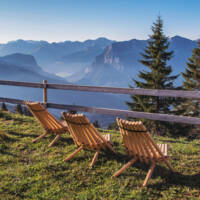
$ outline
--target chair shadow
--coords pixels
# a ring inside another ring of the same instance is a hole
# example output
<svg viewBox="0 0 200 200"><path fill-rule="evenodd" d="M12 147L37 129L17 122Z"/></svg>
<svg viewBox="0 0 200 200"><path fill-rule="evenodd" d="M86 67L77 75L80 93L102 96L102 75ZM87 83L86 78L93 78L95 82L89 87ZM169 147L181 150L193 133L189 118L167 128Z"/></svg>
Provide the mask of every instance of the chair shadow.
<svg viewBox="0 0 200 200"><path fill-rule="evenodd" d="M186 144L190 144L191 142L191 140L188 140L188 142L184 142L176 140L177 141L171 140L166 140L168 139L164 140L166 139L161 139L160 141L168 143L168 142L171 143L175 143ZM200 146L200 144L194 144L194 146Z"/></svg>
<svg viewBox="0 0 200 200"><path fill-rule="evenodd" d="M24 134L13 131L9 131L8 134L20 137L20 138L29 137L37 137L40 135L32 134Z"/></svg>
<svg viewBox="0 0 200 200"><path fill-rule="evenodd" d="M14 142L18 141L18 139L9 137L9 135L7 134L2 136L1 135L1 139L4 139L2 140L8 143Z"/></svg>
<svg viewBox="0 0 200 200"><path fill-rule="evenodd" d="M199 173L192 175L188 175L182 174L178 172L172 172L168 169L167 165L166 167L158 165L157 164L154 173L153 171L152 179L155 177L160 177L165 180L165 184L161 183L152 185L149 183L148 187L150 187L163 190L162 189L164 184L167 188L168 187L171 185L175 185L186 186L191 188L200 189L200 173ZM130 167L134 167L138 169L146 171L146 174L151 166L146 164L147 163L142 163L138 161L137 161ZM126 163L131 160L130 159L130 158L121 154L120 157L118 156L119 159L116 159L117 161L125 164ZM122 174L122 176L125 176L130 177L130 174ZM142 177L137 177L140 178Z"/></svg>
<svg viewBox="0 0 200 200"><path fill-rule="evenodd" d="M182 174L178 172L172 172L167 168L160 166L156 166L156 168L152 177L152 178L155 177L159 176L166 181L165 184L161 183L150 185L149 183L148 187L155 188L159 189L157 188L169 187L170 185L174 185L185 186L196 189L200 189L200 173L198 173L191 175Z"/></svg>
<svg viewBox="0 0 200 200"><path fill-rule="evenodd" d="M56 142L54 145L55 146L61 146L59 147L63 146L62 147L67 145L71 145L75 143L74 142L72 138L68 137L66 138L62 137L62 134L61 136ZM51 140L52 141L55 137L55 135L51 135L49 138L49 140Z"/></svg>
<svg viewBox="0 0 200 200"><path fill-rule="evenodd" d="M0 154L4 154L9 155L15 157L16 157L16 154L11 153L4 150L0 150Z"/></svg>
<svg viewBox="0 0 200 200"><path fill-rule="evenodd" d="M153 188L162 190L162 188L171 186L169 185L175 185L186 186L191 188L200 189L200 173L197 173L192 175L188 175L177 172L171 172L167 166L161 166L158 164L155 169L152 176L152 180L155 177L160 177L165 180L165 184L161 183L151 185L149 182L149 185L146 187L151 187ZM118 162L119 163L125 164L132 159L125 154L124 154L117 152L115 155L113 152L109 151L104 151L104 155L101 156L105 156L110 160L114 160ZM150 165L136 161L131 167L137 168L138 169L143 170L147 173L150 167ZM121 175L124 176L130 177L130 174L127 174L125 173ZM139 175L138 178L141 178L141 175ZM146 176L145 174L144 178L145 180L145 176ZM133 179L135 176L134 174L134 176Z"/></svg>
<svg viewBox="0 0 200 200"><path fill-rule="evenodd" d="M164 142L169 143L176 143L185 144L189 144L191 142L184 142L177 140L176 141L172 140L168 139L170 140L166 139L161 139L158 141L162 142L160 141Z"/></svg>

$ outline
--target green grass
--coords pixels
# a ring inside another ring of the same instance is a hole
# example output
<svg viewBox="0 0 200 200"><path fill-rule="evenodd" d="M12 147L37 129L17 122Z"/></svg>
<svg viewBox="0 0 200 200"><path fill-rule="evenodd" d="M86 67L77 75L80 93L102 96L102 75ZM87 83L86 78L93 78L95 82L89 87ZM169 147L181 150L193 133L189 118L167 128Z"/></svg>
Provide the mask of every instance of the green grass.
<svg viewBox="0 0 200 200"><path fill-rule="evenodd" d="M9 199L13 200L30 199L38 200L77 199L83 200L90 199L108 200L129 199L174 199L199 199L200 193L200 140L189 141L185 138L180 138L176 139L167 137L155 137L156 141L162 143L168 143L170 147L171 161L176 173L171 173L165 165L161 165L157 166L151 179L148 186L144 188L141 187L147 172L149 166L141 163L136 163L116 179L111 176L118 170L129 160L121 143L121 138L119 132L111 131L114 147L118 154L114 155L110 152L100 154L98 160L92 169L88 168L95 152L86 151L82 151L68 162L62 162L64 158L77 148L68 134L63 134L62 139L57 142L55 146L49 148L48 145L54 136L48 136L33 144L31 142L34 138L43 133L43 130L37 122L33 118L6 112L0 112L0 199L5 200Z"/></svg>

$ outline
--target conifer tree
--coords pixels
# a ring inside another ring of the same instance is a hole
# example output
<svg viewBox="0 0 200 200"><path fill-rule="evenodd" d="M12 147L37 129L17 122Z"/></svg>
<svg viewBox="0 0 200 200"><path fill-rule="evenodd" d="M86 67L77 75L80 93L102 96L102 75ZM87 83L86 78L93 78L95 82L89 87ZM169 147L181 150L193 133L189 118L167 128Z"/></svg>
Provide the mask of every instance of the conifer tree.
<svg viewBox="0 0 200 200"><path fill-rule="evenodd" d="M93 125L97 128L101 128L99 123L98 120L95 120L93 123Z"/></svg>
<svg viewBox="0 0 200 200"><path fill-rule="evenodd" d="M188 90L200 90L200 43L199 41L198 46L198 47L193 49L192 56L188 59L187 66L184 73L182 73L182 77L184 78L183 84L183 88L181 89ZM176 102L176 104L174 107L174 113L178 115L182 115L194 117L200 117L200 111L199 113L200 104L199 100L195 99L191 100L192 99L179 99L179 102ZM194 125L183 124L179 124L176 129L180 129L181 134L187 135L190 139L191 138L199 137L200 126Z"/></svg>
<svg viewBox="0 0 200 200"><path fill-rule="evenodd" d="M24 108L24 115L28 116L32 116L32 114L25 106Z"/></svg>
<svg viewBox="0 0 200 200"><path fill-rule="evenodd" d="M155 89L173 89L173 83L177 76L170 76L172 71L171 66L168 66L167 63L172 57L173 51L168 51L169 43L168 38L164 35L163 30L163 21L159 15L155 23L153 23L152 30L153 33L147 41L147 45L143 53L141 53L143 59L139 61L147 68L147 70L139 71L139 80L133 79L134 84L136 88ZM170 106L172 103L172 98L155 97L151 96L144 96L135 95L131 96L132 102L127 102L127 104L131 110L144 112L159 113L170 113ZM164 126L168 125L166 123L158 121L143 120L148 128L150 126L152 132L159 134L166 134L162 131Z"/></svg>
<svg viewBox="0 0 200 200"><path fill-rule="evenodd" d="M119 128L116 121L112 122L112 123L108 125L107 129L110 130L119 130Z"/></svg>
<svg viewBox="0 0 200 200"><path fill-rule="evenodd" d="M8 110L5 103L3 102L1 105L1 110L4 111L8 111Z"/></svg>
<svg viewBox="0 0 200 200"><path fill-rule="evenodd" d="M183 85L183 89L188 90L200 90L200 41L198 44L198 47L193 49L192 56L188 59L187 66L187 67L184 73L182 73L182 77L184 78ZM185 115L194 117L198 117L200 116L199 107L199 100L190 100L192 99L184 101L181 105L180 104L179 110L182 110L182 114Z"/></svg>
<svg viewBox="0 0 200 200"><path fill-rule="evenodd" d="M21 104L17 104L16 107L16 113L23 114L23 110Z"/></svg>

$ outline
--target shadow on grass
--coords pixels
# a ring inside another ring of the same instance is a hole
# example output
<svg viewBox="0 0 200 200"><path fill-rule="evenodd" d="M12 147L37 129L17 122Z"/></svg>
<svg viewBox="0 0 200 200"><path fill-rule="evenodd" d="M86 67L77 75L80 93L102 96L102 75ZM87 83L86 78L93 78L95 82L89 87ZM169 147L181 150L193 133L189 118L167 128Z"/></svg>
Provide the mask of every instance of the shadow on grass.
<svg viewBox="0 0 200 200"><path fill-rule="evenodd" d="M5 135L5 133L1 133L0 136L0 143L2 139L3 142L11 143L9 142L14 142L18 141L18 139L9 137L10 136L6 133Z"/></svg>
<svg viewBox="0 0 200 200"><path fill-rule="evenodd" d="M16 157L17 155L10 152L4 150L0 150L0 154L3 154L11 156Z"/></svg>
<svg viewBox="0 0 200 200"><path fill-rule="evenodd" d="M64 163L69 163L78 162L91 161L93 156L90 157L89 155L79 156L75 155L74 157L67 161L61 161ZM67 155L63 157L63 160L69 156L70 154L71 153L67 154L65 154ZM88 166L89 168L89 163Z"/></svg>
<svg viewBox="0 0 200 200"><path fill-rule="evenodd" d="M192 175L188 175L182 174L178 172L171 172L167 166L160 166L159 164L157 165L156 166L155 170L153 173L152 179L156 177L160 177L166 181L165 184L161 183L152 185L149 183L148 187L150 187L155 188L159 190L163 190L170 187L170 185L175 185L186 186L192 188L200 189L200 173L197 173ZM125 154L122 154L118 152L115 154L110 151L105 151L103 156L106 156L108 160L114 160L118 162L116 163L121 163L125 164L132 159ZM150 165L136 161L131 167L132 167L145 171L146 174L145 173L144 180L145 178L145 177L150 167ZM124 173L120 176L130 177L130 174ZM141 174L139 174L139 175L135 177L135 174L133 178L137 178L141 179ZM118 171L120 168L119 166L119 168Z"/></svg>
<svg viewBox="0 0 200 200"><path fill-rule="evenodd" d="M177 143L184 144L188 144L191 142L185 142L177 140L175 141L176 140L165 139L161 139L158 141L162 142L160 141L167 143Z"/></svg>
<svg viewBox="0 0 200 200"><path fill-rule="evenodd" d="M34 137L32 138L37 137L40 135L32 134L26 134L20 133L13 131L9 131L8 134L20 137L20 138L29 137Z"/></svg>
<svg viewBox="0 0 200 200"><path fill-rule="evenodd" d="M157 166L154 173L152 178L158 176L159 176L166 181L165 184L162 183L150 185L149 183L148 187L157 189L164 190L172 185L176 185L182 186L180 187L186 186L190 188L200 189L200 173L197 173L192 175L188 175L182 174L178 172L174 172L174 173L170 171L166 168L161 166Z"/></svg>
<svg viewBox="0 0 200 200"><path fill-rule="evenodd" d="M160 177L165 180L165 183L163 183L155 184L151 185L150 181L148 187L150 187L159 190L164 190L172 185L174 185L186 186L192 188L200 189L200 173L189 175L182 174L178 172L174 172L174 173L169 170L167 166L166 167L160 166L159 164L157 165L156 166L154 173L153 171L152 179L154 179L156 177ZM150 165L137 161L130 167L132 167L145 171L146 175L150 167ZM131 160L130 159L130 158L123 156L125 155L121 155L117 157L120 158L116 160L119 162L126 163ZM124 173L124 174L119 175L121 176L130 177L130 174ZM133 178L137 178L138 177L134 175ZM139 175L138 178L141 179L141 175ZM145 180L145 176L146 176L145 174L144 178ZM120 168L119 166L119 168L118 171Z"/></svg>
<svg viewBox="0 0 200 200"><path fill-rule="evenodd" d="M62 134L61 136L56 142L54 145L57 146L63 146L70 145L74 144L74 142L72 138L69 137L65 138L67 137L62 137ZM52 141L55 137L55 135L54 135L50 137Z"/></svg>
<svg viewBox="0 0 200 200"><path fill-rule="evenodd" d="M30 123L34 121L32 120L28 120L24 118L14 118L14 121L16 121L20 123L20 124L25 122Z"/></svg>
<svg viewBox="0 0 200 200"><path fill-rule="evenodd" d="M163 139L158 140L166 143L170 142L168 143L176 143L185 144L189 144L191 143L190 139L188 142L185 142L177 140L176 141L172 140L168 139L170 140L166 139L167 140ZM200 144L194 144L194 146L200 146Z"/></svg>

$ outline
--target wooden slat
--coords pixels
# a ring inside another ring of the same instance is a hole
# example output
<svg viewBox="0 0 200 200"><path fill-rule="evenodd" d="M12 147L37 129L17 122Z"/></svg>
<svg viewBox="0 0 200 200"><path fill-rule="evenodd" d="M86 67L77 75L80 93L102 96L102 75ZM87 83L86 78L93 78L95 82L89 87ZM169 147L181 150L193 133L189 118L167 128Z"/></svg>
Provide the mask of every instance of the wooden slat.
<svg viewBox="0 0 200 200"><path fill-rule="evenodd" d="M90 167L92 167L96 161L98 157L100 150L98 150L95 154L90 165Z"/></svg>
<svg viewBox="0 0 200 200"><path fill-rule="evenodd" d="M106 134L102 135L108 142L112 142L111 135L112 134Z"/></svg>
<svg viewBox="0 0 200 200"><path fill-rule="evenodd" d="M47 80L43 80L43 103L46 104L47 102Z"/></svg>
<svg viewBox="0 0 200 200"><path fill-rule="evenodd" d="M62 104L48 103L47 106L48 108L52 108L64 110L64 109L71 110L79 111L84 112L88 112L100 114L110 115L117 116L121 116L137 118L141 118L153 120L166 121L177 123L196 124L196 125L200 124L200 118L183 116L171 115L166 114L150 113L133 111L114 109L102 108L88 107L84 106L68 105ZM4 102L16 104L24 104L23 100L7 98L0 98L0 102Z"/></svg>
<svg viewBox="0 0 200 200"><path fill-rule="evenodd" d="M6 85L15 86L28 87L39 88L43 88L43 84L41 83L36 83L28 82L14 81L0 80L0 85Z"/></svg>
<svg viewBox="0 0 200 200"><path fill-rule="evenodd" d="M80 125L76 125L71 123L69 123L69 127L70 125L72 132L73 130L73 134L74 134L77 141L78 144L79 142L79 145L90 145L89 141L88 140L85 136L85 135L82 131L82 127ZM70 121L78 123L78 122L75 117L74 115L74 117L69 115L66 115L68 120L70 120Z"/></svg>
<svg viewBox="0 0 200 200"><path fill-rule="evenodd" d="M111 93L120 94L139 95L152 96L171 97L193 98L200 98L200 91L194 91L174 90L166 90L150 89L124 88L110 87L90 86L86 86L67 84L68 85L58 84L47 84L49 89L57 89L66 90L81 91L96 92Z"/></svg>
<svg viewBox="0 0 200 200"><path fill-rule="evenodd" d="M26 104L32 114L36 119L42 126L47 132L48 129L48 125L47 127L45 122L44 124L44 122L40 115L39 116L37 112L37 115L36 112L33 112L29 104ZM24 102L23 101L23 103L24 103Z"/></svg>
<svg viewBox="0 0 200 200"><path fill-rule="evenodd" d="M117 121L120 131L120 132L122 135L123 139L123 143L124 145L127 149L130 155L131 154L133 154L129 151L131 150L131 145L130 141L128 137L127 131L126 131L122 128L120 127L123 127L122 120L118 118L117 117ZM137 156L137 152L135 148L135 145L132 150L135 155Z"/></svg>
<svg viewBox="0 0 200 200"><path fill-rule="evenodd" d="M24 104L24 100L15 99L9 98L4 98L0 97L0 102L4 102L14 104Z"/></svg>
<svg viewBox="0 0 200 200"><path fill-rule="evenodd" d="M129 167L138 159L136 158L131 159L128 163L127 163L118 171L112 176L116 177L118 176L122 173Z"/></svg>
<svg viewBox="0 0 200 200"><path fill-rule="evenodd" d="M97 149L99 148L98 145L102 146L101 143L102 143L95 131L96 129L92 127L92 125L86 117L85 116L81 119L82 123L86 123L90 124L89 126L85 127L85 130L90 137L93 144Z"/></svg>
<svg viewBox="0 0 200 200"><path fill-rule="evenodd" d="M157 144L161 151L164 155L164 156L168 156L168 145L166 144Z"/></svg>
<svg viewBox="0 0 200 200"><path fill-rule="evenodd" d="M63 109L79 111L84 112L89 112L93 113L110 115L117 116L123 116L128 117L149 119L154 120L165 121L181 123L192 124L196 124L196 125L200 124L200 118L191 117L172 115L165 114L151 113L142 112L123 110L115 109L101 108L89 107L83 106L69 105L50 103L47 104L49 108Z"/></svg>
<svg viewBox="0 0 200 200"><path fill-rule="evenodd" d="M54 116L52 116L46 109L46 120L50 122L54 128L54 129L60 131L58 130L63 129L63 125L59 122L58 121Z"/></svg>
<svg viewBox="0 0 200 200"><path fill-rule="evenodd" d="M88 126L87 124L85 127L85 124L82 128L82 130L87 136L90 140L89 140L91 144L91 148L99 149L98 148L98 143L94 135L94 133L92 129L91 130L91 125ZM80 122L83 123L88 123L90 124L87 120L85 116L83 116L80 118Z"/></svg>
<svg viewBox="0 0 200 200"><path fill-rule="evenodd" d="M148 143L146 141L145 133L141 133L141 139L143 143L143 147L146 153L147 157L148 160L152 160L153 159L153 155L151 153L149 148L148 147Z"/></svg>

